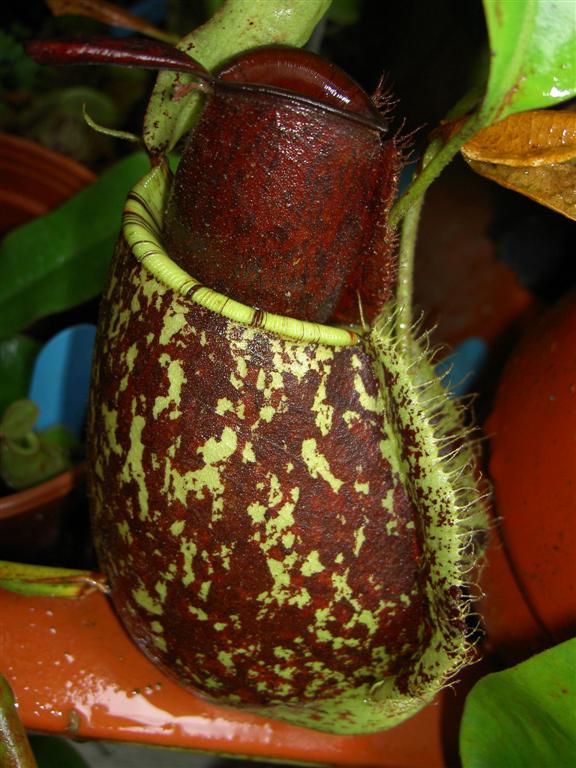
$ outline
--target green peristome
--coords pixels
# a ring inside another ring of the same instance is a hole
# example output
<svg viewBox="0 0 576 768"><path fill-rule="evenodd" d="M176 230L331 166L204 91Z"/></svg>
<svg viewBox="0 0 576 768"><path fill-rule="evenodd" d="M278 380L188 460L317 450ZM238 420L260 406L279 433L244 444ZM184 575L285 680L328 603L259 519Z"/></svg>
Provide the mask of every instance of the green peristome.
<svg viewBox="0 0 576 768"><path fill-rule="evenodd" d="M480 554L481 536L487 523L482 497L474 475L475 451L462 430L460 407L448 397L421 345L419 354L408 356L394 335L395 321L394 310L390 308L369 330L355 332L364 335L380 385L381 410L387 417L386 429L395 446L391 460L416 510L416 520L422 552L419 570L426 575L427 614L433 630L407 664L393 677L384 678L373 684L349 688L337 697L304 703L274 704L251 711L307 727L342 734L374 732L395 726L425 706L472 659L474 651L467 624L470 595L469 574ZM169 177L158 166L135 187L125 210L124 233L136 259L151 273L146 288L148 295L158 283L181 297L196 283L193 277L178 269L161 247L160 231ZM248 328L250 333L271 333L292 344L302 335L302 324L293 327L288 317L284 326L268 327L265 315L262 329L251 327L251 307L216 299L208 288L207 293L197 290L187 299ZM346 329L340 343L333 327L307 323L320 348L355 342ZM140 254L138 243L147 244Z"/></svg>
<svg viewBox="0 0 576 768"><path fill-rule="evenodd" d="M29 399L23 398L12 402L4 412L0 415L0 437L16 440L26 437L33 429L37 420L39 412L38 405Z"/></svg>
<svg viewBox="0 0 576 768"><path fill-rule="evenodd" d="M59 474L69 468L72 464L71 453L76 444L76 440L70 431L63 427L56 425L40 431L33 430L38 416L38 406L32 401L26 398L13 401L0 418L0 476L11 489L20 490L34 486Z"/></svg>
<svg viewBox="0 0 576 768"><path fill-rule="evenodd" d="M315 27L329 7L331 0L273 0L257 3L252 0L226 0L216 14L206 23L182 39L177 46L210 70L241 51L271 43L301 46L307 42ZM199 112L201 102L198 96L190 95L181 100L173 100L173 84L189 82L189 78L169 72L159 73L156 85L149 102L144 125L144 142L152 155L166 154L172 150L183 135L189 131Z"/></svg>
<svg viewBox="0 0 576 768"><path fill-rule="evenodd" d="M488 28L490 49L490 71L487 89L481 109L482 114L490 115L489 123L517 112L554 106L574 97L576 93L576 21L575 8L573 2L562 2L554 3L549 0L484 0L484 10Z"/></svg>
<svg viewBox="0 0 576 768"><path fill-rule="evenodd" d="M161 233L155 223L162 220L167 201L168 173L165 165L158 167L144 177L134 188L128 198L123 215L123 227L126 240L137 260L162 283L178 294L185 296L192 289L201 288L194 291L193 301L206 309L236 322L249 326L254 324L257 312L255 308L242 303L200 284L196 279L172 261L161 244ZM302 343L311 342L339 346L348 346L357 342L359 336L352 330L308 322L267 312L261 310L258 322L259 328Z"/></svg>

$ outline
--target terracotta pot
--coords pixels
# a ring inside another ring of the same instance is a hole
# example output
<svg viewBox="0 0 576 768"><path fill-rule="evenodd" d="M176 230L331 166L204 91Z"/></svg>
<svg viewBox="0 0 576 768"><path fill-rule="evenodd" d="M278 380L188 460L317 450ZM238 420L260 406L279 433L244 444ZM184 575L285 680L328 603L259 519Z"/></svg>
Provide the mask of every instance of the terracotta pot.
<svg viewBox="0 0 576 768"><path fill-rule="evenodd" d="M479 608L485 619L490 646L512 662L576 634L576 587L574 581L574 552L576 548L576 524L574 516L576 505L576 361L574 341L576 334L576 293L572 292L541 319L524 338L509 361L500 382L493 412L487 424L487 432L491 439L490 471L494 486L498 525L494 532L483 583L486 596Z"/></svg>
<svg viewBox="0 0 576 768"><path fill-rule="evenodd" d="M96 178L89 169L66 157L33 142L0 132L0 236L36 217L44 214L62 203ZM47 550L54 542L58 532L61 517L70 502L72 492L84 474L83 468L76 468L33 488L0 498L0 557L6 559L28 558Z"/></svg>
<svg viewBox="0 0 576 768"><path fill-rule="evenodd" d="M0 560L17 560L34 556L47 551L56 543L62 519L73 506L84 486L85 469L82 464L37 486L0 498Z"/></svg>
<svg viewBox="0 0 576 768"><path fill-rule="evenodd" d="M46 551L56 542L62 518L73 505L83 487L85 472L84 465L79 465L35 487L11 494L0 498L0 559L16 560L30 557Z"/></svg>
<svg viewBox="0 0 576 768"><path fill-rule="evenodd" d="M56 207L95 179L95 175L89 169L66 157L33 142L14 136L0 133L0 236L34 218L43 214Z"/></svg>

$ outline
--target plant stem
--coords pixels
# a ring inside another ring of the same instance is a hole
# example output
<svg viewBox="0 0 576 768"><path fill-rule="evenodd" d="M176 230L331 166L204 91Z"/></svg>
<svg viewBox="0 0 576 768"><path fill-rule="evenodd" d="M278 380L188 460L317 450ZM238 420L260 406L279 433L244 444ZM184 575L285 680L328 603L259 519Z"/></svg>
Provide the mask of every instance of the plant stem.
<svg viewBox="0 0 576 768"><path fill-rule="evenodd" d="M392 208L388 222L393 229L401 224L401 231L398 261L398 274L396 298L397 312L395 333L398 340L403 346L406 354L410 354L411 329L413 322L413 280L415 253L420 217L426 190L458 152L462 146L480 127L481 116L476 114L471 117L444 143L441 138L434 139L428 146L424 153L421 170L415 177L404 194L399 199Z"/></svg>
<svg viewBox="0 0 576 768"><path fill-rule="evenodd" d="M406 354L409 354L409 350L411 335L411 329L413 321L413 281L415 252L420 216L424 200L423 193L406 213L402 222L400 244L398 258L398 271L396 301L397 305L396 326L396 337L402 345Z"/></svg>
<svg viewBox="0 0 576 768"><path fill-rule="evenodd" d="M25 731L16 709L13 693L6 679L0 674L0 765L4 768L37 768L37 764Z"/></svg>
<svg viewBox="0 0 576 768"><path fill-rule="evenodd" d="M469 140L480 127L478 114L476 113L463 123L461 127L438 150L439 140L433 141L425 152L427 156L434 147L434 153L420 174L415 178L406 191L394 204L389 215L389 224L390 228L396 228L410 209L424 194L427 189L454 157L465 142Z"/></svg>
<svg viewBox="0 0 576 768"><path fill-rule="evenodd" d="M405 213L402 221L398 263L398 275L396 301L397 307L396 326L395 331L397 339L401 342L406 354L410 353L411 330L413 322L413 280L416 244L421 213L425 198L425 192L422 191ZM440 139L435 139L426 149L422 160L420 173L416 176L415 181L425 175L429 165L441 151L443 146Z"/></svg>

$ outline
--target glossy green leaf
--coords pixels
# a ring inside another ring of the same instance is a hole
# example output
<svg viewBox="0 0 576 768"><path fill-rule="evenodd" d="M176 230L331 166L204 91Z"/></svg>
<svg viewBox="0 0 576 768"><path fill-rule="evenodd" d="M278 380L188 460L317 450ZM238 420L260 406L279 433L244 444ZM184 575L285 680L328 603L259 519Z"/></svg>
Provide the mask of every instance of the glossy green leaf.
<svg viewBox="0 0 576 768"><path fill-rule="evenodd" d="M0 588L12 592L29 596L72 598L78 598L95 591L107 591L103 575L88 571L15 563L7 561L0 561Z"/></svg>
<svg viewBox="0 0 576 768"><path fill-rule="evenodd" d="M208 69L212 69L242 50L270 43L280 43L300 46L307 42L315 27L331 4L329 0L278 0L256 3L252 0L227 0L209 21L181 40L177 47L196 59ZM146 145L153 154L169 152L190 128L199 109L200 101L196 95L190 95L180 100L173 100L174 83L189 83L191 78L163 71L159 76L148 107L144 127L144 137Z"/></svg>
<svg viewBox="0 0 576 768"><path fill-rule="evenodd" d="M26 397L35 360L41 345L34 340L23 335L15 335L4 339L0 339L0 416L8 406L11 402Z"/></svg>
<svg viewBox="0 0 576 768"><path fill-rule="evenodd" d="M465 144L480 130L514 113L556 105L576 96L576 5L574 0L483 0L485 14L489 37L489 75L484 89L485 74L449 113L448 121L468 115L446 141L436 135L426 151L424 167L392 208L388 222L390 227L396 227L411 208L421 200L427 189Z"/></svg>
<svg viewBox="0 0 576 768"><path fill-rule="evenodd" d="M474 686L466 701L460 736L460 751L464 768L562 768L576 765L576 638L535 656L523 663L502 672L487 675Z"/></svg>
<svg viewBox="0 0 576 768"><path fill-rule="evenodd" d="M122 208L129 189L150 167L145 153L135 153L120 161L102 174L100 178L54 211L36 219L11 233L0 243L0 336L6 336L27 327L37 319L78 305L98 295L103 288L109 263L120 228Z"/></svg>
<svg viewBox="0 0 576 768"><path fill-rule="evenodd" d="M482 112L491 116L491 121L501 119L512 113L551 106L576 96L576 6L573 0L483 0L489 36L491 58L489 79Z"/></svg>

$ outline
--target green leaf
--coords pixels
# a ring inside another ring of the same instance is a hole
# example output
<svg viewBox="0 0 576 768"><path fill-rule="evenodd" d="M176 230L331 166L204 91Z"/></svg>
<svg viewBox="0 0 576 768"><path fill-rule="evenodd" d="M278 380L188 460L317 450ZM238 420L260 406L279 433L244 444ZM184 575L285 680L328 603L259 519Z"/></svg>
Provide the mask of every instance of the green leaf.
<svg viewBox="0 0 576 768"><path fill-rule="evenodd" d="M469 92L450 112L447 120L462 116L478 103L480 104L446 141L434 137L426 151L426 165L391 209L388 224L394 228L459 151L478 131L516 112L552 106L576 96L576 8L573 0L483 0L490 45L490 60L488 82L484 89L485 72Z"/></svg>
<svg viewBox="0 0 576 768"><path fill-rule="evenodd" d="M17 563L6 561L0 561L0 588L12 592L29 596L72 598L80 598L95 591L106 592L107 588L103 576L94 572Z"/></svg>
<svg viewBox="0 0 576 768"><path fill-rule="evenodd" d="M491 58L489 79L482 112L491 115L491 121L501 119L515 112L548 107L574 97L576 93L576 8L573 0L483 0L490 42Z"/></svg>
<svg viewBox="0 0 576 768"><path fill-rule="evenodd" d="M37 341L23 335L16 335L0 340L0 415L4 412L11 402L26 397L35 359L41 346Z"/></svg>
<svg viewBox="0 0 576 768"><path fill-rule="evenodd" d="M31 400L24 398L11 403L4 412L0 421L0 437L6 438L12 440L19 440L26 437L33 429L38 417L38 406Z"/></svg>
<svg viewBox="0 0 576 768"><path fill-rule="evenodd" d="M464 768L542 768L546 766L562 768L576 765L576 638L537 655L517 666L482 678L473 688L466 701L460 736L460 750Z"/></svg>
<svg viewBox="0 0 576 768"><path fill-rule="evenodd" d="M252 0L227 0L213 18L180 41L177 47L191 55L208 69L213 69L240 51L265 44L278 43L301 46L307 42L317 24L330 6L330 0L278 0L256 3ZM191 78L164 71L158 77L147 111L144 126L144 142L152 154L165 153L171 150L192 125L202 102L197 95L190 95L179 101L172 99L174 82L187 83Z"/></svg>
<svg viewBox="0 0 576 768"><path fill-rule="evenodd" d="M38 218L9 234L0 245L0 336L6 336L25 328L41 317L68 309L97 296L103 290L108 266L120 228L123 203L130 188L150 167L145 153L136 153L123 159L103 173L97 181L80 192L55 211Z"/></svg>

